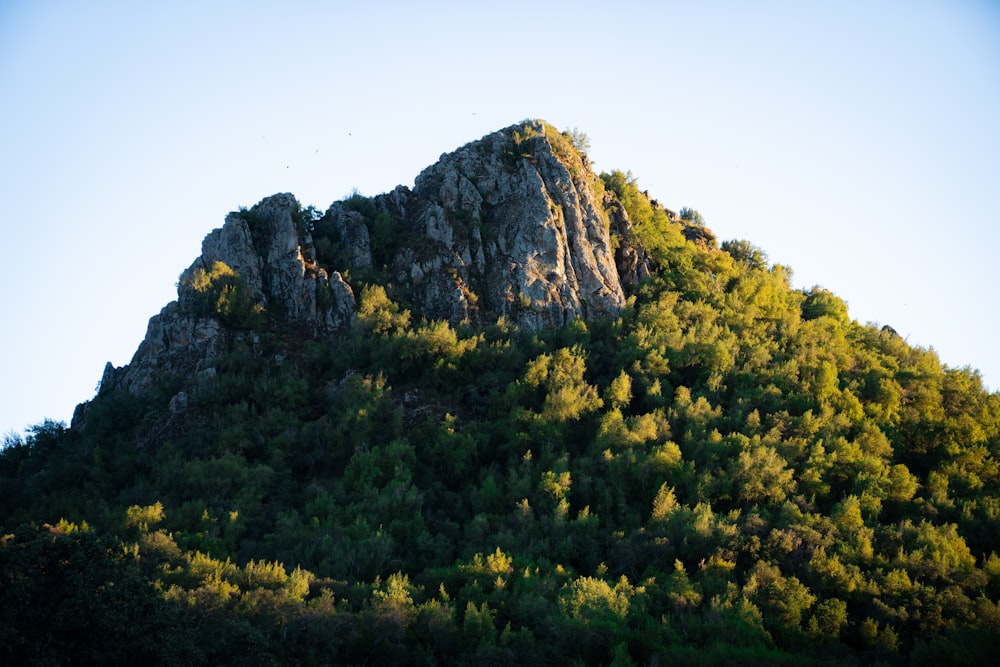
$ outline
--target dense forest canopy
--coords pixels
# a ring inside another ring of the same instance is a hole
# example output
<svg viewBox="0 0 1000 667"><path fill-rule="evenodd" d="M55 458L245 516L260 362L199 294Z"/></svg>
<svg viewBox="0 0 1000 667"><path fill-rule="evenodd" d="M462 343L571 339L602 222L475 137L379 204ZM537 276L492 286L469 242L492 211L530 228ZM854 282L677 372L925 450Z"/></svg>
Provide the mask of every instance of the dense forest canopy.
<svg viewBox="0 0 1000 667"><path fill-rule="evenodd" d="M237 664L985 664L1000 645L1000 394L988 393L974 370L945 368L932 350L911 346L888 327L852 321L843 300L823 288L793 289L788 267L770 264L765 251L744 240L717 242L696 210L673 216L640 191L632 175L615 171L593 180L607 207L624 207L635 235L613 241L644 248L655 271L633 291L622 314L538 331L524 331L502 317L486 327L422 318L378 268L356 274L357 318L335 345L313 339L253 303L230 267L213 266L180 288L198 292L199 315L217 317L234 335L210 375L161 377L150 392L100 392L79 428L47 421L6 440L0 458L0 656L6 664L102 663ZM390 221L368 213L378 253L395 251ZM337 258L337 239L324 236L324 218L308 212L321 257ZM584 149L585 135L559 133L564 151ZM184 387L186 406L170 401Z"/></svg>

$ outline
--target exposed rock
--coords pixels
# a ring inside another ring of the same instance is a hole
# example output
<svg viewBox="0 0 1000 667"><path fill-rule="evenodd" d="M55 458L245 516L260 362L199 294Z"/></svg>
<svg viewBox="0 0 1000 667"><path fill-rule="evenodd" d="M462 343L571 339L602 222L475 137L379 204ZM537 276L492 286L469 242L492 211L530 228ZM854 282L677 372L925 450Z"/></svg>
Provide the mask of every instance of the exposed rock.
<svg viewBox="0 0 1000 667"><path fill-rule="evenodd" d="M619 279L606 219L589 180L593 176L584 158L574 153L557 155L541 121L502 130L445 155L417 177L410 204L415 235L422 236L429 252L404 251L394 260L398 278L411 280L414 301L427 316L486 322L502 315L529 329L563 325L577 317L588 318L618 313L626 299Z"/></svg>
<svg viewBox="0 0 1000 667"><path fill-rule="evenodd" d="M255 301L262 304L267 303L263 288L261 260L254 247L250 229L246 220L237 213L229 213L226 218L224 226L209 233L202 242L202 254L180 277L180 283L190 282L197 269L210 270L215 262L221 261L238 273L250 289Z"/></svg>
<svg viewBox="0 0 1000 667"><path fill-rule="evenodd" d="M324 311L324 323L328 330L339 330L350 324L354 319L356 311L356 301L353 291L340 273L335 271L329 274L324 270L320 268L318 278L320 290L327 289L331 303Z"/></svg>
<svg viewBox="0 0 1000 667"><path fill-rule="evenodd" d="M202 243L202 255L180 276L179 285L190 284L199 269L209 272L216 262L222 262L238 274L249 293L253 304L288 321L302 325L309 335L330 338L352 322L356 308L353 291L338 272L330 273L316 265L311 236L295 222L300 206L290 194L279 194L266 199L249 211L229 214L223 227L208 234ZM217 317L196 315L197 309L187 302L194 297L191 290L178 289L178 298L150 320L146 335L129 364L121 368L106 367L101 385L104 392L121 386L135 393L146 391L160 375L190 377L212 367L213 360L223 352L227 340L243 334L228 327Z"/></svg>
<svg viewBox="0 0 1000 667"><path fill-rule="evenodd" d="M628 292L633 292L639 283L649 278L652 274L652 262L645 250L638 241L636 237L624 206L606 192L605 206L608 211L611 232L618 240L618 247L615 254L615 261L621 283Z"/></svg>
<svg viewBox="0 0 1000 667"><path fill-rule="evenodd" d="M188 409L188 394L182 390L172 397L167 408L171 414L175 414L183 412Z"/></svg>
<svg viewBox="0 0 1000 667"><path fill-rule="evenodd" d="M707 247L716 247L716 238L713 232L703 225L685 224L682 229L682 233L686 239L694 243L703 245Z"/></svg>
<svg viewBox="0 0 1000 667"><path fill-rule="evenodd" d="M364 268L371 267L373 263L372 256L370 234L363 217L359 212L348 210L336 204L330 208L331 223L336 232L336 240L343 249L343 262L347 267Z"/></svg>
<svg viewBox="0 0 1000 667"><path fill-rule="evenodd" d="M288 321L305 324L318 334L331 333L349 323L348 309L353 312L354 294L338 274L333 280L326 271L318 266L311 236L296 219L300 206L291 194L283 193L266 198L247 212L229 213L223 227L210 233L203 242L202 255L181 275L181 282L190 281L198 268L209 271L215 262L221 261L237 272L250 290L256 303L266 309L278 309Z"/></svg>
<svg viewBox="0 0 1000 667"><path fill-rule="evenodd" d="M177 302L172 302L150 319L145 337L128 365L118 369L107 363L101 383L101 393L121 386L135 393L143 392L152 386L157 377L168 376L189 377L202 370L223 351L224 338L222 324L216 318L194 318L185 315Z"/></svg>
<svg viewBox="0 0 1000 667"><path fill-rule="evenodd" d="M538 120L500 130L449 153L417 176L412 191L404 186L372 198L357 196L335 203L319 221L310 219L290 193L273 195L250 209L228 214L222 227L206 235L200 256L180 276L178 298L150 320L146 336L128 365L118 369L108 364L102 380L102 393L118 388L144 393L161 377L206 378L215 373L215 361L233 340L256 340L254 316L292 324L306 336L335 343L338 336L355 319L355 295L341 271L358 271L363 282L382 278L404 294L420 316L489 325L502 317L526 329L563 326L576 318L592 319L621 312L627 294L652 275L653 263L638 241L624 207L608 193L601 202L593 187L597 180L585 155L575 149L569 139ZM252 316L235 318L208 289L214 284L219 291L235 287L242 296L232 302ZM713 245L715 237L707 230L666 213L691 241ZM183 388L171 402L171 412L186 411L190 396ZM86 406L80 406L79 419L85 418Z"/></svg>
<svg viewBox="0 0 1000 667"><path fill-rule="evenodd" d="M882 334L886 334L888 337L901 339L902 338L894 328L889 325L883 325L880 331Z"/></svg>

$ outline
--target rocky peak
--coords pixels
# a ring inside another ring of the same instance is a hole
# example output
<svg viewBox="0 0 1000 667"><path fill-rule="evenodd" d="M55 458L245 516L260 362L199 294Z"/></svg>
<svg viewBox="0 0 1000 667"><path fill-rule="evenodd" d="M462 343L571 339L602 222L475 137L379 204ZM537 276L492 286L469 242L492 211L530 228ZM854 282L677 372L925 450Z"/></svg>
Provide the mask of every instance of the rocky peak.
<svg viewBox="0 0 1000 667"><path fill-rule="evenodd" d="M653 263L635 234L624 206L608 191L570 135L539 121L526 121L488 135L448 153L418 175L412 190L402 186L376 197L353 196L333 204L321 218L302 208L290 193L272 195L251 208L229 213L222 227L206 235L200 256L179 277L178 298L150 320L147 334L128 366L106 368L101 391L121 386L136 393L146 390L160 373L187 378L212 371L215 360L232 340L255 340L261 327L284 323L302 336L331 341L352 322L356 311L354 293L343 275L349 272L356 286L374 281L390 286L423 317L484 325L503 319L529 330L563 326L575 319L618 315L628 293L653 273ZM667 210L670 223L680 225L689 241L715 242L709 231L688 224Z"/></svg>
<svg viewBox="0 0 1000 667"><path fill-rule="evenodd" d="M414 255L410 275L421 275L423 289L417 289L431 311L444 316L441 306L450 304L452 313L490 319L502 315L527 328L564 325L573 319L618 314L625 299L616 268L607 219L595 194L592 173L584 155L576 150L568 139L538 120L501 130L445 156L417 177L413 193L419 203L416 224L436 247L429 261ZM477 295L477 303L468 303L466 292ZM453 304L456 299L463 305L456 313Z"/></svg>
<svg viewBox="0 0 1000 667"><path fill-rule="evenodd" d="M563 325L579 317L587 319L618 313L626 301L614 257L607 216L595 191L596 178L585 155L574 147L569 138L540 121L528 121L488 135L445 155L417 176L412 192L403 187L371 199L367 221L357 202L336 203L327 214L330 235L339 246L338 257L357 266L384 266L423 316L456 322L489 323L501 316L528 329ZM386 252L385 245L364 232L373 227L380 234L407 240Z"/></svg>
<svg viewBox="0 0 1000 667"><path fill-rule="evenodd" d="M265 199L250 209L228 214L222 227L211 231L202 242L202 254L179 276L178 298L150 319L146 335L129 364L119 369L107 364L101 385L103 391L121 387L140 393L153 384L158 372L189 377L212 369L213 362L224 350L226 339L253 336L249 326L255 317L267 315L300 326L307 335L330 338L352 320L355 310L354 293L338 272L330 273L316 264L312 239L298 203L291 194L278 194Z"/></svg>
<svg viewBox="0 0 1000 667"><path fill-rule="evenodd" d="M276 311L287 321L302 324L314 334L332 333L350 321L354 303L353 294L339 274L331 275L317 264L311 231L312 219L306 220L300 205L291 194L283 193L266 198L250 209L228 214L223 227L210 233L203 242L201 256L181 275L180 285L190 284L198 271L210 272L216 262L222 262L239 275L252 297L253 302L262 310ZM180 299L183 306L185 294L181 290Z"/></svg>

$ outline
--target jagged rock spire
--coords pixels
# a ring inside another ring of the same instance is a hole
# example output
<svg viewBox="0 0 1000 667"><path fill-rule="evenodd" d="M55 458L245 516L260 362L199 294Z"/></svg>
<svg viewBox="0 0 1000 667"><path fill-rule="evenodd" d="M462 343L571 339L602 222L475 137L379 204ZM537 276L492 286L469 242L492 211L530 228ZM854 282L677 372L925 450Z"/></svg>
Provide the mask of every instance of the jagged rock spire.
<svg viewBox="0 0 1000 667"><path fill-rule="evenodd" d="M129 365L118 369L108 364L101 384L104 391L120 386L137 393L149 388L159 372L187 377L211 371L227 340L257 336L254 329L233 319L232 308L250 309L298 327L302 334L336 343L337 334L351 323L356 309L354 294L341 273L349 271L379 276L403 291L420 316L487 325L501 317L526 329L563 326L575 319L617 315L625 304L626 291L650 274L649 259L635 243L620 244L617 253L610 232L622 239L632 235L625 209L601 198L603 190L586 157L568 137L541 121L526 121L488 135L445 155L417 176L413 190L401 186L386 194L334 203L319 221L305 215L291 193L269 196L251 209L228 214L223 226L206 235L200 256L180 276L178 298L150 320L147 334Z"/></svg>
<svg viewBox="0 0 1000 667"><path fill-rule="evenodd" d="M412 192L404 187L374 199L375 208L394 222L397 232L413 241L398 249L388 262L395 280L406 285L412 301L423 315L458 322L489 323L501 315L527 329L564 325L578 317L588 318L619 313L625 300L609 231L609 222L593 186L596 180L585 155L577 151L568 139L540 121L530 121L495 132L445 155L417 176ZM348 204L338 203L331 210L346 243L342 255L368 265L372 260L365 247L368 237L358 231L359 218L348 211Z"/></svg>

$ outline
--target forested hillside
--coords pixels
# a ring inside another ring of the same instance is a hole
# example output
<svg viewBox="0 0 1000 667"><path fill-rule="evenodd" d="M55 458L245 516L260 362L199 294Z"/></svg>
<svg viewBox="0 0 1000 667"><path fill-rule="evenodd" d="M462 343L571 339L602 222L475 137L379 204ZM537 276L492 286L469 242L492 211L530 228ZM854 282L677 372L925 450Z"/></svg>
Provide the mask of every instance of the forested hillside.
<svg viewBox="0 0 1000 667"><path fill-rule="evenodd" d="M526 122L498 139L498 161L506 171L537 169L551 191L544 161L553 156L571 173L579 201L594 199L617 261L623 303L609 278L601 302L559 291L565 324L525 288L506 302L489 291L489 248L512 201L483 196L473 219L441 207L460 239L482 237L486 269L434 266L464 300L460 317L449 317L410 265L432 266L442 238L418 233L404 219L414 207L356 195L321 213L297 207L294 220L316 251L299 253L305 266L334 286L336 270L356 302L341 327L305 326L273 297L265 303L241 271L222 263L181 275L179 313L217 328L210 368L180 373L156 366L148 386L113 372L71 426L47 422L6 440L0 458L0 662L7 664L556 664L621 665L720 664L987 664L1000 646L1000 394L986 392L976 371L944 367L933 351L911 346L889 327L852 321L844 301L823 288L792 289L790 273L747 240L718 242L695 210L674 214L651 199L628 173L590 173L584 136ZM375 261L356 265L342 221L364 224ZM257 234L257 208L232 214ZM551 215L572 224L570 196ZM334 308L322 281L317 307Z"/></svg>

